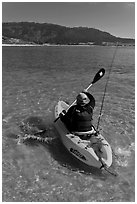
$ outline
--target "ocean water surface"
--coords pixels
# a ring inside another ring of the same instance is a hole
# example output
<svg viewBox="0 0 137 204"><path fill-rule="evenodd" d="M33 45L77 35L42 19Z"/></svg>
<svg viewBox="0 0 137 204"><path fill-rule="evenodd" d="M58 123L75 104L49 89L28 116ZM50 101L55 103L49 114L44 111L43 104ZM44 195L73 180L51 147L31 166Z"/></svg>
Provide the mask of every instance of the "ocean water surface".
<svg viewBox="0 0 137 204"><path fill-rule="evenodd" d="M2 178L3 202L124 202L131 202L135 201L135 51L134 47L118 47L115 58L113 63L102 112L99 129L102 134L110 144L113 150L113 163L111 167L111 171L116 171L119 176L115 177L104 170L104 172L84 165L69 154L61 143L54 128L54 107L60 99L66 101L71 104L75 99L76 95L90 84L98 70L103 67L106 71L105 76L93 85L89 91L93 94L96 100L96 106L94 112L94 125L97 125L98 118L105 86L109 70L116 47L86 46L64 46L8 47L3 46L2 51L2 109L3 113L2 118L2 153ZM23 143L21 139L25 134L32 134L41 130L46 130L44 137L51 139L47 142L43 143L38 141L28 140Z"/></svg>

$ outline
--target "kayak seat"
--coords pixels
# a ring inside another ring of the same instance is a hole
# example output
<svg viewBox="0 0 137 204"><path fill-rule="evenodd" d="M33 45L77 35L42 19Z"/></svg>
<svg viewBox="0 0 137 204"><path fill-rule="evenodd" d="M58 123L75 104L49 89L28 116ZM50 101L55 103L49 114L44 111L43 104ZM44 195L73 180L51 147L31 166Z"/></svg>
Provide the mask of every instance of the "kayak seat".
<svg viewBox="0 0 137 204"><path fill-rule="evenodd" d="M83 135L79 135L80 139L83 140L89 140L92 136L92 134L85 134Z"/></svg>
<svg viewBox="0 0 137 204"><path fill-rule="evenodd" d="M75 134L75 136L77 136L82 140L90 140L90 138L94 135L92 134ZM74 134L74 133L73 132L73 134Z"/></svg>
<svg viewBox="0 0 137 204"><path fill-rule="evenodd" d="M82 140L89 140L93 137L97 137L98 135L98 133L92 130L93 131L83 132L73 132L74 135L77 136Z"/></svg>

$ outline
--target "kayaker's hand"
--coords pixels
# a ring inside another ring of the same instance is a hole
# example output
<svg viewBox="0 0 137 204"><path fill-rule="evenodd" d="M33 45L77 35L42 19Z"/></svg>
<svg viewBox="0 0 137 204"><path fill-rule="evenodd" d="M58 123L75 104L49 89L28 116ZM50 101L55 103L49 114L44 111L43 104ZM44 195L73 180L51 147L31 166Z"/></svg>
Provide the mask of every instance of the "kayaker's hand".
<svg viewBox="0 0 137 204"><path fill-rule="evenodd" d="M59 115L60 119L62 119L66 113L66 111L64 109Z"/></svg>
<svg viewBox="0 0 137 204"><path fill-rule="evenodd" d="M88 93L89 92L85 89L81 91L84 93Z"/></svg>
<svg viewBox="0 0 137 204"><path fill-rule="evenodd" d="M64 116L66 114L66 110L63 110L62 113Z"/></svg>
<svg viewBox="0 0 137 204"><path fill-rule="evenodd" d="M62 121L62 118L65 116L61 113L60 112L59 116Z"/></svg>

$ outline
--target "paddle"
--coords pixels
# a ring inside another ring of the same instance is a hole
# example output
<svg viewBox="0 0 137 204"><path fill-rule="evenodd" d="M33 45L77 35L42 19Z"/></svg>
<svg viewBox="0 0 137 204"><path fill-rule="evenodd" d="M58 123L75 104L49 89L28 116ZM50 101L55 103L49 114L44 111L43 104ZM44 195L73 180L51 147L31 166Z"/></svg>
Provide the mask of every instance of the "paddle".
<svg viewBox="0 0 137 204"><path fill-rule="evenodd" d="M105 73L105 69L103 68L101 68L96 74L93 80L85 90L85 91L89 91L87 90L95 83L103 77ZM69 108L67 110L72 106L75 104L76 100L69 106ZM54 121L55 123L60 117L61 116L57 117Z"/></svg>
<svg viewBox="0 0 137 204"><path fill-rule="evenodd" d="M90 85L85 89L88 90L92 85L103 77L105 73L105 69L103 68L101 68L96 74L93 80Z"/></svg>
<svg viewBox="0 0 137 204"><path fill-rule="evenodd" d="M116 177L117 176L119 175L115 172L113 171L112 171L109 169L107 167L102 161L100 158L99 159L102 164L103 165L99 168L102 169L103 169L112 175Z"/></svg>
<svg viewBox="0 0 137 204"><path fill-rule="evenodd" d="M105 167L103 167L103 169L112 175L116 177L117 175L118 177L118 174L114 172L111 171Z"/></svg>

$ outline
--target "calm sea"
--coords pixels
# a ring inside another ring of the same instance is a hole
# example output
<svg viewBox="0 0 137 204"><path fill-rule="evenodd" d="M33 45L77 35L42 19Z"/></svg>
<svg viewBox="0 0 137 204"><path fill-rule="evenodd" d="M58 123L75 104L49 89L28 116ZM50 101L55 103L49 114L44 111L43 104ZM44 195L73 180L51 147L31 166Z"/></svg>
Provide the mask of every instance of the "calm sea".
<svg viewBox="0 0 137 204"><path fill-rule="evenodd" d="M116 171L119 175L115 177L107 172L85 166L68 153L61 143L53 126L54 116L54 108L59 99L72 103L75 99L76 95L90 84L98 70L103 67L106 71L105 76L91 87L90 91L94 96L96 100L96 107L94 111L94 125L97 125L98 118L105 86L109 70L116 47L105 47L97 46L93 47L79 46L38 46L36 47L2 47L2 86L3 104L2 108L3 112L3 133L2 137L3 153L3 164L2 168L3 172L3 202L78 202L128 202L135 201L135 102L135 51L134 47L118 47L115 58L113 63L105 98L99 129L102 134L111 145L113 152L113 163L111 167L111 171ZM24 143L19 139L26 134L37 132L46 129L45 137L50 138L50 142L45 143L29 140Z"/></svg>

